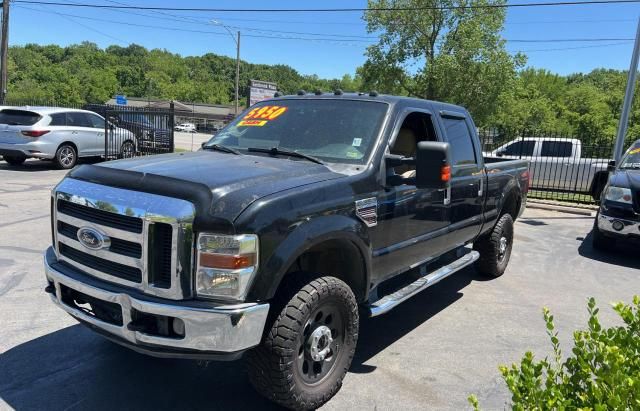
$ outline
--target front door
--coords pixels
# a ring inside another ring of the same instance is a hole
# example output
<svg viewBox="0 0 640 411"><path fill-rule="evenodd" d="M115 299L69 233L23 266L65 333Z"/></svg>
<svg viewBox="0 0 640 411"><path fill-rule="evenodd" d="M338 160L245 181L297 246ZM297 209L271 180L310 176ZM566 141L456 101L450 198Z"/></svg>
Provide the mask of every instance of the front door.
<svg viewBox="0 0 640 411"><path fill-rule="evenodd" d="M386 170L386 187L380 190L376 198L378 220L376 226L370 229L371 240L373 248L373 268L372 281L378 283L395 274L414 267L442 253L446 247L443 236L448 226L448 208L445 198L447 192L433 189L420 189L415 186L415 166L404 165ZM409 110L400 125L395 131L389 153L406 157L415 157L418 141L438 141L431 114L427 112Z"/></svg>

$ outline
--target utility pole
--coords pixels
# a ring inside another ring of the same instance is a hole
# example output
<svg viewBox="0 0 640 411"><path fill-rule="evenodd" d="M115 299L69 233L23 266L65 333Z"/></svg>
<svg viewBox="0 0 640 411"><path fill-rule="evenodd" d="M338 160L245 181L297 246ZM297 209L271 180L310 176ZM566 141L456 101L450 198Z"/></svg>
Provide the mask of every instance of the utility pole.
<svg viewBox="0 0 640 411"><path fill-rule="evenodd" d="M3 14L2 12L2 22L0 46L0 104L4 105L7 92L7 66L8 44L8 35L9 13L9 0L4 0L2 3Z"/></svg>
<svg viewBox="0 0 640 411"><path fill-rule="evenodd" d="M628 77L625 95L620 119L618 129L616 142L614 150L614 159L618 165L623 154L625 137L627 130L629 116L633 100L638 67L638 62L640 55L640 17L639 17L634 47Z"/></svg>
<svg viewBox="0 0 640 411"><path fill-rule="evenodd" d="M240 31L237 31L237 38L236 42L237 46L236 69L235 86L235 113L237 117L239 110L239 83L240 61Z"/></svg>
<svg viewBox="0 0 640 411"><path fill-rule="evenodd" d="M232 38L236 44L236 65L235 88L235 115L239 114L239 83L240 61L240 31L237 31L237 35L234 35L230 28L220 21L218 20L211 20L210 23L214 25L223 27L229 34Z"/></svg>

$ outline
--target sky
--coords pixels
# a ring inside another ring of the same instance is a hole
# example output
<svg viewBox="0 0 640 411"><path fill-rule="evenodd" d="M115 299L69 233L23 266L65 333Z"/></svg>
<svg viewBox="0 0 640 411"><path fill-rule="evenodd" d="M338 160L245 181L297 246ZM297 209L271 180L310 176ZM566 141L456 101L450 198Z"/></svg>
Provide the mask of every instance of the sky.
<svg viewBox="0 0 640 411"><path fill-rule="evenodd" d="M287 64L303 74L316 74L322 78L338 78L354 72L366 59L364 53L367 46L375 41L375 36L367 33L361 12L297 13L142 11L53 6L11 2L9 45L23 45L28 43L68 45L90 40L102 47L114 44L125 46L134 43L150 48L161 48L185 56L194 56L212 53L235 57L236 47L235 40L229 32L241 32L241 58L252 63ZM557 42L552 40L581 39L632 39L635 35L640 9L640 4L621 4L512 8L508 9L503 35L510 52L522 51L529 57L526 65L564 75L579 72L588 72L595 68L629 69L633 40L614 40L598 42ZM145 6L263 9L268 8L366 8L366 0L325 0L318 2L283 0L276 2L219 0L215 1L193 0L171 1L165 0L57 0L61 2ZM517 3L527 3L533 0L516 0Z"/></svg>

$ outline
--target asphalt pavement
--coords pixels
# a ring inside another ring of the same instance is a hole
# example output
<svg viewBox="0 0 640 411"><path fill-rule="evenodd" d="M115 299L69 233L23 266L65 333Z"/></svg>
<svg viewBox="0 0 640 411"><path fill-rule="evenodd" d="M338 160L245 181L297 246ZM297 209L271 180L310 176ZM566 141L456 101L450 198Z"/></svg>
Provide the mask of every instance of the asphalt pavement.
<svg viewBox="0 0 640 411"><path fill-rule="evenodd" d="M194 133L178 132L174 132L174 142L175 148L179 150L190 151L196 151L200 148L202 143L208 141L212 136L211 132L207 134L203 133Z"/></svg>
<svg viewBox="0 0 640 411"><path fill-rule="evenodd" d="M640 293L640 257L628 247L611 254L593 251L590 240L593 218L530 208L516 224L516 238L509 268L503 277L488 281L469 268L423 292L384 316L362 320L356 355L341 391L323 408L328 410L363 409L395 410L402 409L458 410L468 408L467 395L476 393L484 410L507 409L510 398L497 367L518 360L526 350L533 350L539 358L550 353L541 312L543 305L552 309L565 353L571 350L571 331L587 323L586 299L594 295L601 307L601 319L607 325L618 323L608 303L621 300L630 301L634 293ZM66 173L51 169L50 163L30 159L22 168L12 169L0 161L0 360L0 409L95 410L131 409L142 410L187 409L191 410L278 409L251 390L242 361L225 363L150 358L113 344L89 331L54 306L45 292L41 253L51 243L49 215L50 190Z"/></svg>

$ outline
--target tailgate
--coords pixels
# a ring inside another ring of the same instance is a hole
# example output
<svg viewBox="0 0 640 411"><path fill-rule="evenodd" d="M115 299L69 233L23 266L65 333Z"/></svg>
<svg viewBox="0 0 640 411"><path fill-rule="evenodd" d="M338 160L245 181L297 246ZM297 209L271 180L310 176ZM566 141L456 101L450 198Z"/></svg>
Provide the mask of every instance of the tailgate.
<svg viewBox="0 0 640 411"><path fill-rule="evenodd" d="M21 130L25 128L20 126L15 126L4 124L0 124L0 144L23 144L28 143L33 141L34 139L25 136L21 134Z"/></svg>

